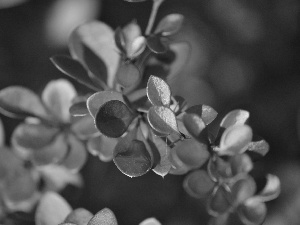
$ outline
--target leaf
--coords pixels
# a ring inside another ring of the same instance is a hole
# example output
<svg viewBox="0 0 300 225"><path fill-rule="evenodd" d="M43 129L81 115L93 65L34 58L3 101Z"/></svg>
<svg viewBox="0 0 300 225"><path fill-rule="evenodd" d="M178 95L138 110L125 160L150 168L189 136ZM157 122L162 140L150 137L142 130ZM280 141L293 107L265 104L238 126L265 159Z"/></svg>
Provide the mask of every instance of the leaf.
<svg viewBox="0 0 300 225"><path fill-rule="evenodd" d="M164 36L174 35L174 34L178 32L182 25L184 18L184 16L180 14L170 14L166 16L158 23L154 33L156 34L160 34Z"/></svg>
<svg viewBox="0 0 300 225"><path fill-rule="evenodd" d="M262 224L265 219L267 211L267 209L265 203L260 202L259 200L254 197L255 198L250 198L246 200L243 204L239 205L238 209L237 210L240 218L244 225L257 225Z"/></svg>
<svg viewBox="0 0 300 225"><path fill-rule="evenodd" d="M122 94L118 92L114 91L100 91L102 92L98 92L90 96L87 101L87 107L90 113L93 117L95 119L97 113L101 106L105 103L112 100L118 100L122 102L124 102L124 99Z"/></svg>
<svg viewBox="0 0 300 225"><path fill-rule="evenodd" d="M85 225L91 220L94 215L89 211L83 208L78 208L74 210L66 217L64 223L72 223L78 225Z"/></svg>
<svg viewBox="0 0 300 225"><path fill-rule="evenodd" d="M183 185L184 188L187 193L191 196L195 198L204 198L208 196L209 196L212 191L215 184L210 178L205 170L195 170L187 175L184 180Z"/></svg>
<svg viewBox="0 0 300 225"><path fill-rule="evenodd" d="M36 182L29 170L23 168L19 170L15 170L13 176L7 177L3 187L1 191L2 199L7 209L13 211L19 211L30 212L35 205L39 197Z"/></svg>
<svg viewBox="0 0 300 225"><path fill-rule="evenodd" d="M177 123L175 115L172 110L164 106L154 106L149 109L148 114L148 121L152 128L156 131L163 134L168 135L175 132L175 133L180 134L179 129L178 131Z"/></svg>
<svg viewBox="0 0 300 225"><path fill-rule="evenodd" d="M127 53L127 57L131 59L138 57L145 49L147 45L147 42L145 37L144 36L140 36L136 38L132 41L132 42L130 46L128 46Z"/></svg>
<svg viewBox="0 0 300 225"><path fill-rule="evenodd" d="M156 106L168 106L170 105L171 97L171 91L169 85L162 79L158 77L151 75L149 79L148 79L146 91L147 92L147 96L151 103Z"/></svg>
<svg viewBox="0 0 300 225"><path fill-rule="evenodd" d="M175 146L172 150L171 159L172 157L172 162L175 162L177 158L178 159L190 169L193 169L201 167L208 159L210 155L209 154L207 145L200 143L194 139L187 139L182 141L181 141L175 145ZM175 153L177 157L173 157L175 156Z"/></svg>
<svg viewBox="0 0 300 225"><path fill-rule="evenodd" d="M106 208L103 209L97 213L95 215L88 223L87 225L116 225L118 224L116 218L114 214L110 209Z"/></svg>
<svg viewBox="0 0 300 225"><path fill-rule="evenodd" d="M122 63L120 66L116 76L117 82L122 86L126 88L135 85L141 80L142 76L142 75L139 70L134 64L130 63Z"/></svg>
<svg viewBox="0 0 300 225"><path fill-rule="evenodd" d="M158 35L151 35L147 37L147 45L151 51L157 54L161 54L167 52L168 48L167 41L165 39Z"/></svg>
<svg viewBox="0 0 300 225"><path fill-rule="evenodd" d="M82 187L83 185L83 181L80 175L72 172L63 166L51 164L51 165L44 166L40 167L37 167L37 170L40 174L44 183L43 191L52 191L57 192L62 190L68 185L73 185L78 187Z"/></svg>
<svg viewBox="0 0 300 225"><path fill-rule="evenodd" d="M0 147L4 146L5 142L5 133L3 123L1 119L0 120Z"/></svg>
<svg viewBox="0 0 300 225"><path fill-rule="evenodd" d="M92 155L97 156L98 156L100 160L104 162L108 162L112 160L113 158L113 152L118 142L118 139L112 138L107 137L103 135L100 136L88 139L87 146L88 150Z"/></svg>
<svg viewBox="0 0 300 225"><path fill-rule="evenodd" d="M99 87L95 86L95 85L91 80L86 70L82 65L82 64L68 56L57 55L50 58L51 61L56 67L58 69L63 73L74 79L92 90L97 91L99 91Z"/></svg>
<svg viewBox="0 0 300 225"><path fill-rule="evenodd" d="M230 209L231 205L231 196L229 191L227 190L222 186L216 186L213 191L208 200L207 204L207 208L208 212L210 215L215 217L221 215L225 213Z"/></svg>
<svg viewBox="0 0 300 225"><path fill-rule="evenodd" d="M226 115L221 122L220 126L224 128L227 128L234 125L241 125L245 124L245 123L249 117L249 112L244 110L233 110Z"/></svg>
<svg viewBox="0 0 300 225"><path fill-rule="evenodd" d="M254 195L256 191L256 186L255 182L253 178L249 176L245 176L247 177L240 179L235 182L231 188L232 199L232 203L235 207L242 203L246 200Z"/></svg>
<svg viewBox="0 0 300 225"><path fill-rule="evenodd" d="M126 54L126 43L125 36L121 28L119 26L115 31L114 37L116 45L120 51L124 54Z"/></svg>
<svg viewBox="0 0 300 225"><path fill-rule="evenodd" d="M57 118L61 121L66 123L70 121L70 118L69 109L71 105L72 101L77 95L77 93L73 85L68 81L64 79L57 79L59 80L50 81L45 88L42 94L42 99L50 112Z"/></svg>
<svg viewBox="0 0 300 225"><path fill-rule="evenodd" d="M0 147L0 186L4 185L1 183L5 182L5 179L12 177L17 172L15 171L19 171L23 170L23 162L20 157L16 156L12 150L5 147Z"/></svg>
<svg viewBox="0 0 300 225"><path fill-rule="evenodd" d="M79 26L72 32L69 43L69 47L71 55L82 63L87 65L88 58L86 56L87 49L91 50L94 54L96 56L106 65L107 73L107 80L103 81L110 87L112 87L116 72L118 68L120 57L116 50L117 47L114 40L114 32L109 26L102 22L98 21L93 21L85 23Z"/></svg>
<svg viewBox="0 0 300 225"><path fill-rule="evenodd" d="M156 151L158 151L160 158L159 156L159 161L152 170L157 174L163 177L168 174L170 170L172 165L170 160L170 156L171 150L167 143L160 138L155 135L152 134L151 136L151 140L153 143Z"/></svg>
<svg viewBox="0 0 300 225"><path fill-rule="evenodd" d="M126 132L128 127L131 123L132 121L135 117L131 110L121 101L117 100L112 100L103 104L96 115L95 122L97 128L100 132L108 137L116 138L121 136Z"/></svg>
<svg viewBox="0 0 300 225"><path fill-rule="evenodd" d="M80 101L78 102L77 102L71 105L71 108L70 106L69 111L70 115L75 117L82 116L87 116L85 115L89 114L88 107L87 109L86 101Z"/></svg>
<svg viewBox="0 0 300 225"><path fill-rule="evenodd" d="M211 157L208 162L207 169L207 171L209 175L214 182L216 182L221 179L223 179L232 178L232 174L230 162L227 161L219 157Z"/></svg>
<svg viewBox="0 0 300 225"><path fill-rule="evenodd" d="M11 141L14 148L19 150L25 154L24 156L30 154L29 152L35 151L45 147L51 144L55 139L59 131L57 128L50 127L43 124L38 124L22 123L14 130L12 136Z"/></svg>
<svg viewBox="0 0 300 225"><path fill-rule="evenodd" d="M280 185L281 186L279 178L277 176L270 174L268 174L267 177L267 181L265 187L258 193L256 197L260 200L258 201L263 201L263 202L272 200L278 197L280 193L281 189Z"/></svg>
<svg viewBox="0 0 300 225"><path fill-rule="evenodd" d="M80 139L85 140L92 137L96 136L100 134L96 127L95 126L93 117L89 114L85 116L80 118L80 119L72 124L71 129L76 135L76 137Z"/></svg>
<svg viewBox="0 0 300 225"><path fill-rule="evenodd" d="M152 217L153 218L148 218L142 221L139 225L161 225L161 224L157 219Z"/></svg>
<svg viewBox="0 0 300 225"><path fill-rule="evenodd" d="M189 134L195 138L197 140L202 143L207 143L208 138L207 133L206 126L203 120L199 116L195 114L185 113L183 116L183 123L185 127Z"/></svg>
<svg viewBox="0 0 300 225"><path fill-rule="evenodd" d="M269 145L265 140L261 140L259 141L255 141L251 142L248 146L248 151L259 154L260 156L264 156L268 153L269 149Z"/></svg>
<svg viewBox="0 0 300 225"><path fill-rule="evenodd" d="M199 116L203 121L205 124L206 125L210 124L217 116L218 114L212 107L205 105L194 105L196 106L189 107L185 112L188 114L195 114Z"/></svg>
<svg viewBox="0 0 300 225"><path fill-rule="evenodd" d="M68 140L68 151L64 158L62 160L61 165L62 165L71 171L71 172L76 173L82 168L87 160L87 152L85 148L85 145L74 136L70 134L69 133Z"/></svg>
<svg viewBox="0 0 300 225"><path fill-rule="evenodd" d="M62 223L66 217L71 211L71 208L69 204L59 195L53 192L46 192L41 199L37 207L35 217L35 221L36 225L54 225Z"/></svg>
<svg viewBox="0 0 300 225"><path fill-rule="evenodd" d="M144 142L140 140L137 140L137 128L128 133L125 137L121 138L115 148L114 153L114 157L113 161L121 172L130 177L136 177L141 176L147 173L151 169L152 165L152 161L151 156L148 151Z"/></svg>
<svg viewBox="0 0 300 225"><path fill-rule="evenodd" d="M177 43L171 43L169 47L172 52L174 52L175 56L175 60L170 64L168 73L167 78L167 82L170 84L174 82L176 78L185 67L187 63L190 58L191 52L191 47L189 43L187 42L179 42Z"/></svg>
<svg viewBox="0 0 300 225"><path fill-rule="evenodd" d="M246 154L239 154L230 158L231 171L233 176L241 174L245 174L249 173L252 169L253 168L253 164L250 157Z"/></svg>
<svg viewBox="0 0 300 225"><path fill-rule="evenodd" d="M226 129L222 135L220 143L220 147L215 149L219 155L231 155L240 154L246 151L249 143L251 142L252 138L252 129L247 125L236 125L230 127Z"/></svg>
<svg viewBox="0 0 300 225"><path fill-rule="evenodd" d="M38 116L44 118L48 118L49 116L40 99L35 93L28 89L20 86L11 86L6 88L5 88L0 91L0 109L1 113L10 117L20 117L22 118L30 116Z"/></svg>
<svg viewBox="0 0 300 225"><path fill-rule="evenodd" d="M60 162L66 155L68 151L68 150L64 134L61 134L56 137L52 143L40 149L33 151L32 152L32 162L37 166L42 166L46 165Z"/></svg>

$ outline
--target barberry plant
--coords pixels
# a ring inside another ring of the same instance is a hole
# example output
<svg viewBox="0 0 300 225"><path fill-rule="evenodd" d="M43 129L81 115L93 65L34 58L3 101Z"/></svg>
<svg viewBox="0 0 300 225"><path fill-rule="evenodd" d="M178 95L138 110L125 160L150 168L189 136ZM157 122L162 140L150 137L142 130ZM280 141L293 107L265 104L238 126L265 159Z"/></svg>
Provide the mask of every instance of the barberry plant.
<svg viewBox="0 0 300 225"><path fill-rule="evenodd" d="M186 63L191 49L187 42L172 42L172 37L180 30L184 19L183 15L174 13L166 16L154 26L157 11L164 0L153 0L153 5L148 24L144 32L135 20L122 27L118 27L115 31L102 21L92 21L81 25L72 32L69 42L70 56L58 55L51 57L51 61L60 71L84 85L90 90L83 96L77 96L77 92L69 81L62 79L49 82L40 97L25 87L9 87L0 91L0 109L3 114L24 119L23 123L17 127L12 136L12 146L16 154L20 159L30 163L33 168L44 168L48 166L57 166L73 172L78 172L86 162L87 152L99 157L101 161L107 162L112 160L121 172L130 177L143 176L151 170L163 177L168 174L185 175L183 186L188 194L196 198L205 199L208 213L212 216L209 224L233 224L258 225L264 221L266 214L265 202L276 198L280 191L280 180L274 175L268 174L263 185L259 183L261 179L250 175L256 161L270 151L266 140L256 138L250 126L246 124L250 113L240 109L229 112L218 125L218 113L208 105L190 105L184 98L174 95L169 84L171 80L181 75L180 70ZM71 208L56 194L51 192L44 194L36 209L36 224L113 224L118 224L114 214L108 209L103 209L95 215L84 209L78 209L71 212ZM48 213L55 204L62 206L53 218ZM154 219L148 219L140 224L160 224ZM147 0L128 0L128 2L141 2ZM163 72L156 75L157 67Z"/></svg>

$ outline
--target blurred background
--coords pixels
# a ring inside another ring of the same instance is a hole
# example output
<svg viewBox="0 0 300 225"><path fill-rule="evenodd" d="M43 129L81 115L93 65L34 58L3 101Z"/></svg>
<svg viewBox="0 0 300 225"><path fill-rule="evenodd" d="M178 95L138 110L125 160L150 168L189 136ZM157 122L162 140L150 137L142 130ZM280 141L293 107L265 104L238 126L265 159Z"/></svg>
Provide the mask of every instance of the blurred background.
<svg viewBox="0 0 300 225"><path fill-rule="evenodd" d="M186 16L182 31L174 37L175 41L187 40L192 46L192 54L182 72L182 76L172 83L173 92L186 98L191 105L200 103L210 105L222 115L233 109L240 108L250 111L250 124L255 133L263 137L270 145L270 151L264 159L255 165L258 170L276 174L281 179L282 192L279 198L268 203L268 215L265 225L298 225L300 220L300 66L300 32L299 28L300 2L296 0L202 0L165 0L159 11L157 20L169 13L177 12ZM97 19L104 21L114 29L136 19L140 26L145 29L151 9L151 1L133 4L118 0L0 0L0 89L12 85L22 85L40 93L49 80L64 77L50 62L49 57L56 54L68 54L67 42L70 32L78 25L90 20ZM183 176L168 175L163 179L151 172L142 177L131 179L120 173L113 163L103 163L95 157L90 156L89 161L82 171L86 186L82 189L69 187L62 193L73 207L85 207L94 213L107 206L115 212L120 225L134 225L146 218L154 216L165 225L186 225L207 224L208 216L202 202L187 195L182 187ZM20 121L7 118L1 115L7 134L7 144L14 128ZM86 89L79 84L73 82L80 93L86 93Z"/></svg>

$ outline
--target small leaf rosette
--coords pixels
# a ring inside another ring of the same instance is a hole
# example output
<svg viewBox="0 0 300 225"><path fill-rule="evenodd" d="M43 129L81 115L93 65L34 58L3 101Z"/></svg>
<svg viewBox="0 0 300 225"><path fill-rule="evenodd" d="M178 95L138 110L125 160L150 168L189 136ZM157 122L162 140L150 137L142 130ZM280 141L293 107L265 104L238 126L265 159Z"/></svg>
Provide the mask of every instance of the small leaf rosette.
<svg viewBox="0 0 300 225"><path fill-rule="evenodd" d="M77 95L76 91L71 83L63 79L59 79L48 83L43 92L41 98L29 89L16 86L8 87L0 91L0 107L6 115L25 118L24 123L20 124L14 131L12 135L12 144L17 154L22 158L30 161L37 166L42 166L50 164L59 164L73 171L78 171L85 163L87 156L87 152L81 139L87 139L96 135L98 132L93 123L93 119L90 115L74 120L70 117L69 109L73 100Z"/></svg>

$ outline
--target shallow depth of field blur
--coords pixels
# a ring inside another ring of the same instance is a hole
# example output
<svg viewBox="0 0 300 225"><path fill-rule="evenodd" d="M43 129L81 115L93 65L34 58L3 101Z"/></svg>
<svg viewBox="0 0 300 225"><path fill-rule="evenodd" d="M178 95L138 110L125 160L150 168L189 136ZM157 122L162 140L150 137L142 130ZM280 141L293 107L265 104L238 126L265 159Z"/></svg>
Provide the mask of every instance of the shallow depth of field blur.
<svg viewBox="0 0 300 225"><path fill-rule="evenodd" d="M298 225L300 220L300 35L299 24L300 0L255 0L251 1L239 0L166 0L161 7L158 16L158 20L168 13L175 12L183 14L186 18L182 30L176 35L175 40L187 40L192 46L191 57L181 73L181 77L171 83L172 91L186 98L191 105L200 103L210 105L222 115L233 109L241 108L250 111L250 124L254 131L265 139L270 145L270 151L264 159L257 164L257 172L264 171L279 176L282 186L282 191L278 199L268 202L268 214L265 225ZM51 79L67 78L51 64L49 57L56 54L68 54L67 45L68 35L78 25L93 19L102 20L115 29L135 19L140 26L145 29L151 7L151 1L133 4L118 0L48 0L44 1L30 0L0 0L0 89L12 85L21 85L34 90L39 93ZM132 179L124 175L114 166L113 162L105 163L90 155L87 163L82 171L85 183L84 189L68 187L61 193L74 208L84 207L95 213L105 207L109 207L115 213L120 225L134 225L148 217L155 217L164 225L187 225L206 224L208 217L202 202L189 196L182 188L183 176L167 175L164 179L150 172L144 176ZM20 122L0 115L5 127L7 145L13 128ZM79 93L86 93L86 88L72 81Z"/></svg>

